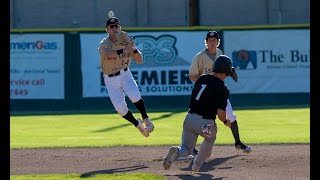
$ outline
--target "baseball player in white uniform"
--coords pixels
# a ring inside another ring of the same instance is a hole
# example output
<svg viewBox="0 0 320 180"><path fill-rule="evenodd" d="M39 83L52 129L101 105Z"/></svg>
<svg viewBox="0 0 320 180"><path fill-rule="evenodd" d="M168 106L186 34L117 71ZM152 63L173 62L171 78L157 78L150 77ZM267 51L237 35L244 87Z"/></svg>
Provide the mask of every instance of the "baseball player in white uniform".
<svg viewBox="0 0 320 180"><path fill-rule="evenodd" d="M136 82L129 68L130 60L133 59L137 64L141 64L143 60L141 53L136 47L131 45L127 47L117 42L117 33L121 32L121 27L119 19L115 17L109 11L109 18L106 23L106 31L109 35L101 41L98 48L100 55L100 61L104 79L105 85L107 89L109 96L114 107L118 114L130 122L141 132L143 136L148 137L150 133L154 130L154 126L149 117L148 116L143 98L142 97ZM143 123L140 118L135 118L132 113L128 108L125 99L126 94L141 114L143 121Z"/></svg>
<svg viewBox="0 0 320 180"><path fill-rule="evenodd" d="M209 31L206 35L205 42L205 46L206 48L196 54L192 61L192 63L189 70L189 77L191 81L196 82L197 79L203 74L211 73L213 70L212 68L216 58L223 54L223 53L218 47L220 44L219 34L215 31ZM231 124L231 130L235 140L235 148L239 150L241 150L246 153L250 153L252 151L250 147L241 142L239 133L238 126L236 119L237 118L233 111L229 98L227 101L226 114L228 120L230 120ZM235 82L237 82L237 74L235 69L233 67L232 77Z"/></svg>

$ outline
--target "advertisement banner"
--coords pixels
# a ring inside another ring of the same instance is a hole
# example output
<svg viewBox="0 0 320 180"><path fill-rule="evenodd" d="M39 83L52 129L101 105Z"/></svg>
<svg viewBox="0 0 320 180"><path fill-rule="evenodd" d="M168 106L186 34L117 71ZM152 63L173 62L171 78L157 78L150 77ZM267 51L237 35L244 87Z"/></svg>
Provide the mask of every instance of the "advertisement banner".
<svg viewBox="0 0 320 180"><path fill-rule="evenodd" d="M145 96L154 96L165 95L169 96L186 95L190 95L192 90L193 84L188 77L189 68L193 58L198 52L205 48L204 39L205 39L206 31L198 32L132 32L128 33L133 37L137 47L142 53L144 62L141 64L137 64L132 60L129 67L136 80L141 92ZM91 34L81 33L80 35L82 63L81 61L83 84L83 97L101 97L108 96L104 83L100 65L100 56L98 51L98 47L101 40L106 37L107 33L95 34Z"/></svg>
<svg viewBox="0 0 320 180"><path fill-rule="evenodd" d="M224 31L222 40L224 47L218 47L224 50L224 54L231 57L236 68L239 76L238 82L234 82L231 78L227 78L225 82L232 94L253 93L299 93L310 92L310 39L309 30L304 29L302 30L256 30ZM141 91L144 96L157 96L166 95L171 96L190 95L192 90L193 84L188 77L189 68L193 58L200 51L205 48L205 36L207 31L194 31L190 32L176 31L168 32L130 32L138 48L142 52L144 63L139 65L131 61L130 69L134 76ZM105 33L98 34L80 33L81 51L81 63L83 83L83 97L101 97L108 96L103 80L100 64L100 59L98 48L100 41L108 35Z"/></svg>
<svg viewBox="0 0 320 180"><path fill-rule="evenodd" d="M234 31L224 31L223 37L224 41L224 53L233 58L233 64L237 70L239 78L237 84L228 78L226 82L232 94L247 93L310 93L310 29L301 29L299 30L256 30Z"/></svg>
<svg viewBox="0 0 320 180"><path fill-rule="evenodd" d="M64 99L64 34L10 34L10 99Z"/></svg>

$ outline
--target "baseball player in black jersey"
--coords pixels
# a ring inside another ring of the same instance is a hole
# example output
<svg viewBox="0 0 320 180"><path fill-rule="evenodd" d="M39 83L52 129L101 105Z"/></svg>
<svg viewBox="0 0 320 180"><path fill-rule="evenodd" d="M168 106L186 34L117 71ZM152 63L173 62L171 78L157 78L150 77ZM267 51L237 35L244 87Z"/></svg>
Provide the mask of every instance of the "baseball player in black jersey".
<svg viewBox="0 0 320 180"><path fill-rule="evenodd" d="M205 48L203 50L196 54L192 61L192 63L189 70L189 77L191 81L195 82L201 74L205 74L212 71L213 63L215 62L216 58L223 54L223 52L218 48L220 43L219 34L215 31L210 31L206 33L205 44ZM250 153L252 150L250 146L244 144L240 139L240 135L237 121L237 117L232 108L232 106L230 101L228 98L226 111L227 119L229 119L231 123L231 128L230 128L234 138L235 142L235 147L237 150L241 150L245 153ZM233 68L232 71L231 75L230 75L235 82L237 82L238 77L235 68Z"/></svg>
<svg viewBox="0 0 320 180"><path fill-rule="evenodd" d="M224 83L225 78L231 74L232 68L232 61L228 56L222 55L216 59L216 61L213 66L213 72L206 74L200 76L195 83L193 88L189 106L189 110L186 116L183 124L182 143L180 146L172 146L164 159L163 164L164 169L169 169L173 162L177 160L180 157L185 157L191 155L196 145L197 139L200 134L204 139L200 147L199 153L195 156L192 167L192 171L197 172L205 160L211 156L213 146L216 139L217 128L215 120L216 120L216 115L226 126L231 127L231 123L226 117L227 100L230 92Z"/></svg>

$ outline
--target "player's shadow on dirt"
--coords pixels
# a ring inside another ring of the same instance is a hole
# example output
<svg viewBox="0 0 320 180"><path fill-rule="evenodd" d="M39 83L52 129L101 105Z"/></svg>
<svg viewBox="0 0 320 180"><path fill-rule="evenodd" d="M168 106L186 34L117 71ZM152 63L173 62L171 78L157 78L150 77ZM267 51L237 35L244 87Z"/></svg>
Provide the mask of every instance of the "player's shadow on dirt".
<svg viewBox="0 0 320 180"><path fill-rule="evenodd" d="M80 175L80 178L86 178L99 174L107 174L120 173L124 172L133 171L141 169L148 168L147 166L139 165L141 166L136 166L126 167L114 169L103 170L95 171L84 173Z"/></svg>
<svg viewBox="0 0 320 180"><path fill-rule="evenodd" d="M105 132L112 131L116 129L122 128L128 126L134 126L130 123L126 124L124 124L111 127L107 128L94 131L95 132ZM153 122L159 120L163 118L167 118L173 115L174 114L175 114L173 111L172 113L168 113L161 116L157 118L152 118L151 121Z"/></svg>
<svg viewBox="0 0 320 180"><path fill-rule="evenodd" d="M181 179L186 180L199 179L203 180L202 179L206 180L206 179L210 180L214 179L215 180L221 180L227 177L221 177L213 178L215 177L211 174L206 173L206 172L213 171L215 170L215 166L222 164L230 159L237 157L241 155L233 155L235 156L231 156L223 158L215 158L207 162L204 162L199 171L199 173L191 174L184 174L174 175ZM191 172L191 167L193 162L191 161L188 168L183 168L180 170L187 171ZM225 167L222 169L230 169L233 167Z"/></svg>
<svg viewBox="0 0 320 180"><path fill-rule="evenodd" d="M225 162L230 159L235 158L240 156L242 155L233 155L235 156L231 156L223 158L215 158L207 162L204 162L201 168L201 172L206 172L215 170L215 166L217 166L224 163ZM231 167L224 167L223 169L229 169L233 167ZM219 168L221 169L223 168Z"/></svg>

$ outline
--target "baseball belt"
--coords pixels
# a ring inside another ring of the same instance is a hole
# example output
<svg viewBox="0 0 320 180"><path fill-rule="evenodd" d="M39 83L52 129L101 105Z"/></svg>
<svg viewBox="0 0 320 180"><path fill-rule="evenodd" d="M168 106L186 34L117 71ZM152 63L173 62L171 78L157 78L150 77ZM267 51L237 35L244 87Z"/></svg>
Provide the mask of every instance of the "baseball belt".
<svg viewBox="0 0 320 180"><path fill-rule="evenodd" d="M120 71L116 72L112 74L109 74L108 77L112 77L120 75ZM122 69L125 71L126 71L129 69L127 68Z"/></svg>

